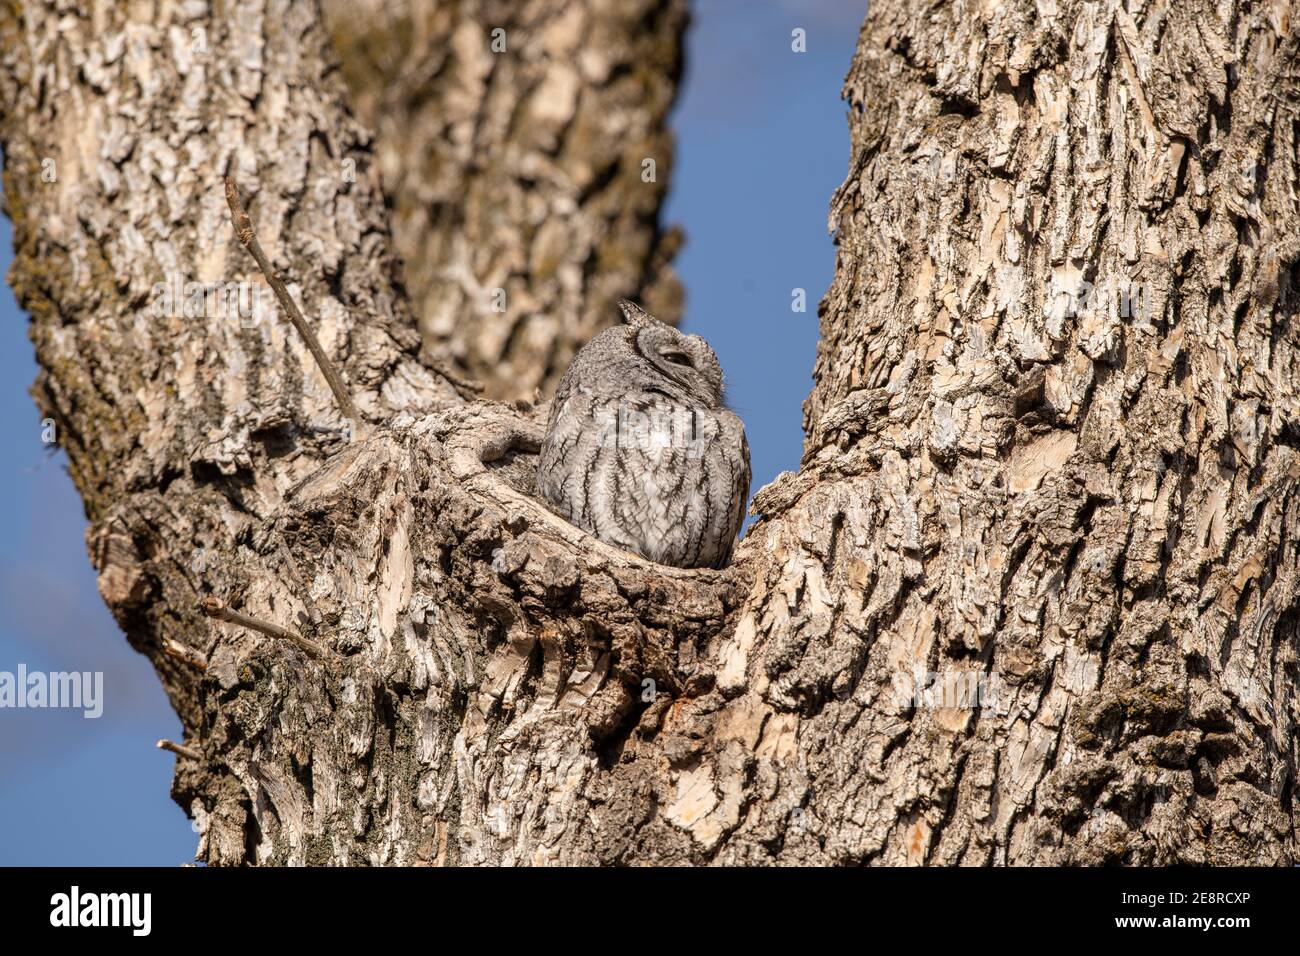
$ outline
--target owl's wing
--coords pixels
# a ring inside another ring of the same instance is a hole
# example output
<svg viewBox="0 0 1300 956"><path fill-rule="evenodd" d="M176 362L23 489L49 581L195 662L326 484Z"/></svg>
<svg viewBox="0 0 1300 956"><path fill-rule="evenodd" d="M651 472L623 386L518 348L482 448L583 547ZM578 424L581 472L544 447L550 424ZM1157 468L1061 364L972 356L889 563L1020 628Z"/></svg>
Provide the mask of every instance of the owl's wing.
<svg viewBox="0 0 1300 956"><path fill-rule="evenodd" d="M736 532L738 533L746 512L752 475L750 456L750 451L745 433L742 424L740 430L741 454L741 467L738 471L737 478L737 516L735 524Z"/></svg>
<svg viewBox="0 0 1300 956"><path fill-rule="evenodd" d="M727 408L718 414L722 425L722 438L728 447L736 449L735 459L731 462L732 492L732 511L729 524L729 540L715 567L722 568L730 562L736 539L744 520L752 476L749 447L742 420Z"/></svg>
<svg viewBox="0 0 1300 956"><path fill-rule="evenodd" d="M574 484L579 481L586 467L583 437L591 438L591 398L581 386L574 384L567 375L552 403L546 434L543 441L538 467L538 493L571 521L582 512L586 502L576 500L579 490Z"/></svg>

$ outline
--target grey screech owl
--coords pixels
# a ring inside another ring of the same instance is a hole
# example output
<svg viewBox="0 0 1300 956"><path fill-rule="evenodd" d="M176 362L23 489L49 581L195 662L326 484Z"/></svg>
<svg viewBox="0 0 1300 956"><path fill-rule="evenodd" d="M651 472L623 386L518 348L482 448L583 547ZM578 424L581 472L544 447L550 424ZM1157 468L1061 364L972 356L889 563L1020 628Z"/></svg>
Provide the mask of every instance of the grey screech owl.
<svg viewBox="0 0 1300 956"><path fill-rule="evenodd" d="M619 303L627 324L603 330L578 352L557 389L540 455L537 490L553 510L606 543L639 554L655 562L680 567L723 567L729 560L744 513L751 475L748 447L741 420L722 403L722 371L713 349L698 335L685 335L626 300Z"/></svg>

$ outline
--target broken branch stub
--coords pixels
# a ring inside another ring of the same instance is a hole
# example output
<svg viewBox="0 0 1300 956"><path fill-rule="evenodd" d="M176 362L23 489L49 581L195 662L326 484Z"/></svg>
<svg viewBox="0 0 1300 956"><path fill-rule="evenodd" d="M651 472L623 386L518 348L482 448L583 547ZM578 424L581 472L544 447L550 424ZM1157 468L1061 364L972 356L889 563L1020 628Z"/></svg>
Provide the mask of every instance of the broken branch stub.
<svg viewBox="0 0 1300 956"><path fill-rule="evenodd" d="M416 803L385 808L400 824L442 834L457 803L499 801L524 822L546 817L545 802L578 799L558 787L540 804L528 774L554 773L557 759L573 779L595 777L644 718L658 721L664 701L707 693L715 683L706 643L725 629L747 590L746 568L687 570L661 566L601 543L546 509L527 493L542 426L506 406L479 402L420 418L401 416L351 444L291 491L241 555L247 585L238 596L248 617L263 620L309 620L317 640L336 649L342 663L311 678L295 667L292 692L284 676L292 661L255 648L248 630L226 636L209 663L206 723L240 787L229 789L230 799L251 807L269 847L299 846L285 861L344 862L350 821L317 812L310 794L329 786L341 806L380 807L389 797L376 786L421 794ZM501 862L510 856L509 844L482 814L462 812L458 817L474 837L443 848L445 862ZM319 859L306 852L317 837L331 848ZM275 813L260 814L258 800L269 793ZM233 804L211 819L241 820ZM312 753L300 753L302 740L323 741ZM310 760L312 787L297 778ZM235 845L233 832L207 846ZM231 695L248 695L240 707L227 706ZM542 735L547 746L521 745Z"/></svg>

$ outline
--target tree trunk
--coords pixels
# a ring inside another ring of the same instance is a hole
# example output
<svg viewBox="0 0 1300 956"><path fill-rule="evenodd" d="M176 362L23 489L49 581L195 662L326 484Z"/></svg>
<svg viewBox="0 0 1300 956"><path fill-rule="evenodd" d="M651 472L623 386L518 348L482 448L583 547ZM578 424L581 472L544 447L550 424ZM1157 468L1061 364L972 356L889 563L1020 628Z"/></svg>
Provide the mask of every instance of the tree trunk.
<svg viewBox="0 0 1300 956"><path fill-rule="evenodd" d="M659 231L658 216L672 164L672 139L665 123L681 71L686 0L476 0L453 3L442 0L322 0L326 21L358 117L377 134L374 148L385 190L392 195L393 246L403 259L405 284L433 359L483 383L487 396L515 400L553 392L578 347L616 319L618 298L634 298L675 324L681 312L681 288L669 264L681 240L677 230Z"/></svg>
<svg viewBox="0 0 1300 956"><path fill-rule="evenodd" d="M529 497L543 414L464 398L416 358L417 336L396 279L368 139L348 117L313 2L239 3L136 20L112 3L83 18L50 1L2 8L5 180L17 251L12 277L42 363L36 398L57 422L92 523L88 538L104 596L133 643L155 661L199 758L179 760L174 793L201 825L200 857L211 863L1286 863L1295 861L1297 421L1295 288L1299 50L1284 7L1246 11L1195 3L1131 14L1111 3L872 4L846 86L852 141L850 172L831 209L841 252L826 300L803 465L756 495L757 522L724 572L672 570L598 544ZM228 171L247 187L260 236L340 366L367 420L350 441L317 368L283 321L159 315L155 285L177 270L202 283L254 281L257 269L232 238L217 179ZM167 640L201 652L201 670L163 652Z"/></svg>

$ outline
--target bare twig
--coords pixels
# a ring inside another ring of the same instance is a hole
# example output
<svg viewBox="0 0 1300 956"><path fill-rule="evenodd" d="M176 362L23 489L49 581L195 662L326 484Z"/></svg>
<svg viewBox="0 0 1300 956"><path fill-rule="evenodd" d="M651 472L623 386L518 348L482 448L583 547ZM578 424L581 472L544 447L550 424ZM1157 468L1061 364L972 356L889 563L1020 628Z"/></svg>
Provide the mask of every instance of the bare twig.
<svg viewBox="0 0 1300 956"><path fill-rule="evenodd" d="M196 761L201 759L201 754L193 748L164 739L157 740L156 746L161 749L171 752L179 757Z"/></svg>
<svg viewBox="0 0 1300 956"><path fill-rule="evenodd" d="M485 389L485 385L479 380L460 376L457 372L453 370L449 362L435 361L429 362L435 371L450 383L463 398L472 399L479 397Z"/></svg>
<svg viewBox="0 0 1300 956"><path fill-rule="evenodd" d="M214 618L248 628L274 638L287 640L297 645L305 652L317 660L323 660L328 657L327 652L319 645L298 633L275 624L259 620L228 608L213 596L203 598L200 606L204 613Z"/></svg>
<svg viewBox="0 0 1300 956"><path fill-rule="evenodd" d="M308 325L297 305L290 295L278 271L274 269L260 245L249 216L245 210L238 187L230 177L224 177L225 191L236 235L241 245L252 255L293 325L301 336L327 381L344 416L360 427L362 420L342 379L325 354L314 332Z"/></svg>
<svg viewBox="0 0 1300 956"><path fill-rule="evenodd" d="M198 651L169 638L165 638L162 643L161 648L165 654L200 670L206 670L207 663L203 655Z"/></svg>

